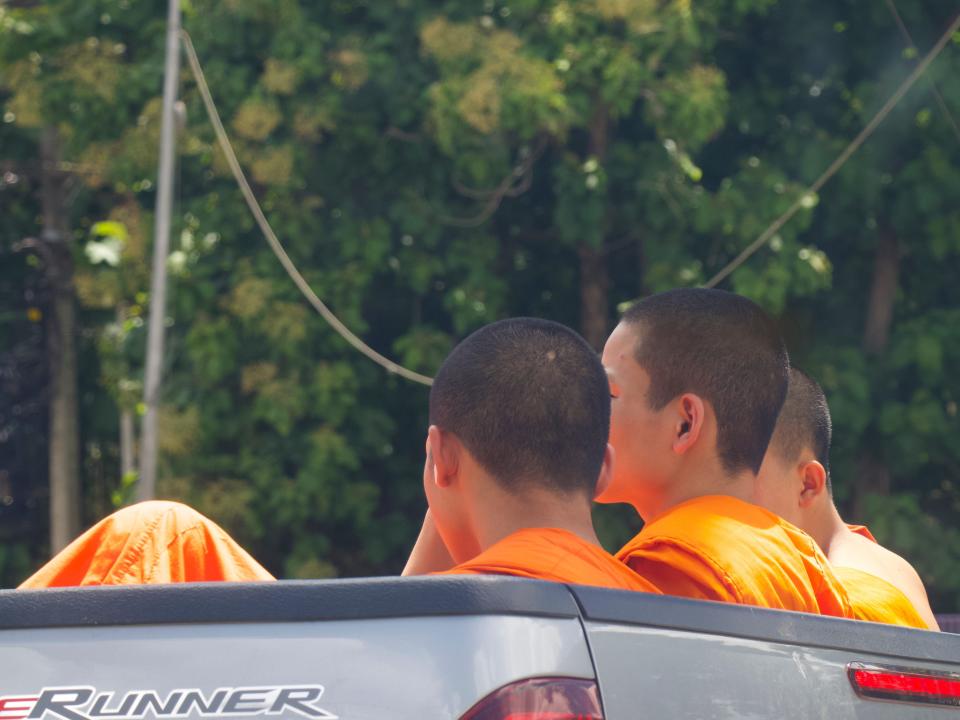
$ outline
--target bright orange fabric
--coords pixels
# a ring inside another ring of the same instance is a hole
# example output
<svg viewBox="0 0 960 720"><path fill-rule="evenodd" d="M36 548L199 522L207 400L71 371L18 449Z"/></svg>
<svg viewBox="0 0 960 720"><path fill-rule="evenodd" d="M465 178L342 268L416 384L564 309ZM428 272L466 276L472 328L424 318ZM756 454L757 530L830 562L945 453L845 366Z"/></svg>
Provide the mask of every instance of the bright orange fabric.
<svg viewBox="0 0 960 720"><path fill-rule="evenodd" d="M855 525L847 524L847 528L853 532L875 543L877 543L876 539L869 530L866 526L859 525Z"/></svg>
<svg viewBox="0 0 960 720"><path fill-rule="evenodd" d="M923 629L930 629L907 596L896 586L884 579L870 573L858 569L845 567L834 567L835 573L845 586L857 619ZM849 530L878 544L876 539L866 526L846 524Z"/></svg>
<svg viewBox="0 0 960 720"><path fill-rule="evenodd" d="M175 502L151 501L127 507L109 516L88 530L22 584L21 589L92 585L149 584L208 581L247 581L274 580L272 576L216 524L187 506Z"/></svg>
<svg viewBox="0 0 960 720"><path fill-rule="evenodd" d="M638 535L621 549L616 557L667 594L851 618L853 614L844 588L832 571L826 558L811 537L786 521L762 508L728 496L703 496L678 505L646 525Z"/></svg>
<svg viewBox="0 0 960 720"><path fill-rule="evenodd" d="M658 589L618 561L600 547L586 541L567 531L553 528L522 529L508 536L474 558L441 574L487 574L508 575L566 583L659 593Z"/></svg>
<svg viewBox="0 0 960 720"><path fill-rule="evenodd" d="M909 599L895 586L883 579L869 573L853 568L835 567L833 571L846 588L856 619L923 629L928 629L927 623L922 619Z"/></svg>

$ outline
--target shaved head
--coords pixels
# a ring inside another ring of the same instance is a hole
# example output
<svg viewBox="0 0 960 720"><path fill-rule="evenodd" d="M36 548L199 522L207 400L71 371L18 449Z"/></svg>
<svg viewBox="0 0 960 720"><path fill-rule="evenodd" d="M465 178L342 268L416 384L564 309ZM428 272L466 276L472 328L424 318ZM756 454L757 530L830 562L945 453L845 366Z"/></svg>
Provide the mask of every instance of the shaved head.
<svg viewBox="0 0 960 720"><path fill-rule="evenodd" d="M578 492L593 497L605 454L609 432L610 402L607 378L595 351L573 330L554 322L531 318L515 318L488 324L462 341L443 363L431 387L429 406L430 423L456 435L473 456L505 489L518 491L536 485L563 492Z"/></svg>
<svg viewBox="0 0 960 720"><path fill-rule="evenodd" d="M725 470L732 474L748 470L754 474L759 471L778 415L787 391L789 360L784 344L772 319L757 305L744 297L724 291L688 288L659 293L637 302L623 315L623 322L637 327L638 337L633 357L651 378L647 401L652 410L659 410L683 393L694 393L710 403L716 416L718 429L717 451Z"/></svg>
<svg viewBox="0 0 960 720"><path fill-rule="evenodd" d="M832 494L832 485L829 472L829 454L832 437L832 422L826 398L819 384L808 375L797 368L791 368L788 395L778 418L769 449L784 461L792 462L798 458L804 449L810 449L827 472L827 488Z"/></svg>

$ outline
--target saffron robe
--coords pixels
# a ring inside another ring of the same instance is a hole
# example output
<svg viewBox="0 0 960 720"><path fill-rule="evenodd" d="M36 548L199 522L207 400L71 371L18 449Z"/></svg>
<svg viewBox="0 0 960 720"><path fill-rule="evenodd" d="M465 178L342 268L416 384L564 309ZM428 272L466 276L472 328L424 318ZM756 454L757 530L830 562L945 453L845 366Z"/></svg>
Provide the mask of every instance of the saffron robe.
<svg viewBox="0 0 960 720"><path fill-rule="evenodd" d="M860 525L846 524L846 526L850 531L867 539L874 543L879 544L877 540L866 526Z"/></svg>
<svg viewBox="0 0 960 720"><path fill-rule="evenodd" d="M929 629L928 625L919 614L909 598L896 586L880 577L859 569L835 566L834 570L839 579L844 582L856 619L923 629ZM847 527L853 532L877 544L877 540L865 526L848 524Z"/></svg>
<svg viewBox="0 0 960 720"><path fill-rule="evenodd" d="M699 497L677 505L645 525L643 529L617 553L616 557L660 589L665 594L850 618L854 616L844 587L834 574L825 556L810 536L778 516L760 507L729 496L716 495Z"/></svg>
<svg viewBox="0 0 960 720"><path fill-rule="evenodd" d="M487 574L508 575L566 583L659 593L658 589L624 565L600 547L584 540L570 532L554 528L529 528L520 530L501 540L471 560L460 564L443 574Z"/></svg>
<svg viewBox="0 0 960 720"><path fill-rule="evenodd" d="M920 616L906 595L895 586L884 579L855 568L835 567L834 572L846 588L855 618L861 620L924 629L929 629L927 624Z"/></svg>
<svg viewBox="0 0 960 720"><path fill-rule="evenodd" d="M149 501L126 507L102 520L78 538L21 585L21 589L92 585L150 584L209 581L249 581L274 580L272 576L222 529L212 521L185 505L163 501Z"/></svg>

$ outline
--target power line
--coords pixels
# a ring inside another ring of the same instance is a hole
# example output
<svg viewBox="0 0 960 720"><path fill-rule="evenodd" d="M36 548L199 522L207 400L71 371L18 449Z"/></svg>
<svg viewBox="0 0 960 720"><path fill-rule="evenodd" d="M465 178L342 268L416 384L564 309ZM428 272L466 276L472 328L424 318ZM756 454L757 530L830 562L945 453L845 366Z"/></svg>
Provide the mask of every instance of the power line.
<svg viewBox="0 0 960 720"><path fill-rule="evenodd" d="M219 143L242 194L265 238L282 266L304 296L329 325L354 348L389 372L400 376L408 380L428 386L432 385L432 378L413 371L394 362L372 348L350 330L319 298L299 271L284 249L265 216L245 176L222 123L190 36L186 30L181 30L181 36L192 72Z"/></svg>
<svg viewBox="0 0 960 720"><path fill-rule="evenodd" d="M939 40L872 119L818 179L802 193L797 198L789 208L766 229L763 233L720 271L707 282L704 287L711 288L723 281L769 241L796 213L803 205L806 199L815 194L832 178L859 148L873 133L940 53L960 26L960 15L959 13Z"/></svg>
<svg viewBox="0 0 960 720"><path fill-rule="evenodd" d="M930 89L936 101L941 112L951 127L956 138L960 141L960 126L947 105L942 95L936 82L932 79L929 79ZM903 37L908 48L914 52L918 50L911 34L897 8L893 0L886 0L887 7L895 21L901 34Z"/></svg>
<svg viewBox="0 0 960 720"><path fill-rule="evenodd" d="M432 379L401 366L375 351L346 327L315 294L289 257L273 231L247 181L221 121L189 34L184 30L180 30L191 68L219 142L238 185L256 221L279 261L305 297L332 328L360 352L392 373L425 385L432 385ZM767 243L789 221L811 196L817 193L834 176L886 118L946 46L952 35L960 29L960 13L938 41L870 121L814 183L798 196L788 209L735 258L703 286L711 289L724 280Z"/></svg>

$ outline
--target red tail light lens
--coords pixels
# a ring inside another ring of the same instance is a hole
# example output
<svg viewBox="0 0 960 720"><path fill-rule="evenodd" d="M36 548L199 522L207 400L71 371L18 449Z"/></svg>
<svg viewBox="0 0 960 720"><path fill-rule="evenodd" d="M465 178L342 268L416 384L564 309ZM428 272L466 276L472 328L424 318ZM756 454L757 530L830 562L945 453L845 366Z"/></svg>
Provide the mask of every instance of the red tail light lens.
<svg viewBox="0 0 960 720"><path fill-rule="evenodd" d="M848 675L853 686L858 695L873 699L955 706L960 706L960 675L906 668L875 666L852 662L848 667Z"/></svg>
<svg viewBox="0 0 960 720"><path fill-rule="evenodd" d="M480 701L463 716L460 720L603 720L597 685L594 681L566 678L539 678L520 681L504 687L492 693Z"/></svg>

